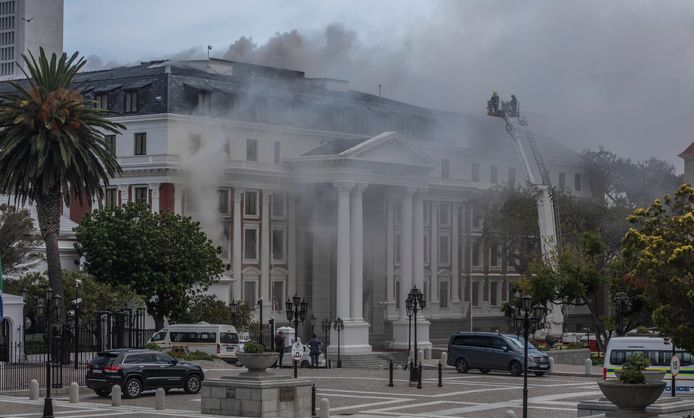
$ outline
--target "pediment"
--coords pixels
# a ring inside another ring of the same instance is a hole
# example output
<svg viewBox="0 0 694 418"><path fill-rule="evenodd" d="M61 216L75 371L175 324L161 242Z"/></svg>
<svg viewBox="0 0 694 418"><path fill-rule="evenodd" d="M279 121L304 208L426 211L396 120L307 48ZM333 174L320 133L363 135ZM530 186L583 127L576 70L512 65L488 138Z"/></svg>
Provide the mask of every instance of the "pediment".
<svg viewBox="0 0 694 418"><path fill-rule="evenodd" d="M351 147L339 153L337 157L368 161L388 163L423 165L433 165L436 163L427 155L398 134L394 132L385 132Z"/></svg>

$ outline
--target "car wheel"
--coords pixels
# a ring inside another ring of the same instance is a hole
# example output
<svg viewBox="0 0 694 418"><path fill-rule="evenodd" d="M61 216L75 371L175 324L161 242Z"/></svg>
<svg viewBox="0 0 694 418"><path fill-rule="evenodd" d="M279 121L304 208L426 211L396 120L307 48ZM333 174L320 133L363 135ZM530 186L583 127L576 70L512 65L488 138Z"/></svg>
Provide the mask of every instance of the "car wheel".
<svg viewBox="0 0 694 418"><path fill-rule="evenodd" d="M535 372L535 375L538 376L544 376L545 372Z"/></svg>
<svg viewBox="0 0 694 418"><path fill-rule="evenodd" d="M95 390L95 393L100 397L108 398L110 395L111 391L109 390Z"/></svg>
<svg viewBox="0 0 694 418"><path fill-rule="evenodd" d="M125 397L133 399L139 397L143 390L141 381L136 378L131 378L126 381L125 385L124 392Z"/></svg>
<svg viewBox="0 0 694 418"><path fill-rule="evenodd" d="M455 364L456 369L458 373L466 373L469 369L467 362L462 358L458 358Z"/></svg>
<svg viewBox="0 0 694 418"><path fill-rule="evenodd" d="M304 368L310 368L311 366L309 362L305 360L301 362L301 367Z"/></svg>
<svg viewBox="0 0 694 418"><path fill-rule="evenodd" d="M516 361L512 362L509 368L511 375L516 376L520 376L522 373L522 367L520 363Z"/></svg>
<svg viewBox="0 0 694 418"><path fill-rule="evenodd" d="M188 376L185 382L184 387L185 392L189 394L194 394L199 392L201 388L201 380L199 376L194 374Z"/></svg>
<svg viewBox="0 0 694 418"><path fill-rule="evenodd" d="M486 374L490 372L492 370L490 369L479 369L482 374Z"/></svg>

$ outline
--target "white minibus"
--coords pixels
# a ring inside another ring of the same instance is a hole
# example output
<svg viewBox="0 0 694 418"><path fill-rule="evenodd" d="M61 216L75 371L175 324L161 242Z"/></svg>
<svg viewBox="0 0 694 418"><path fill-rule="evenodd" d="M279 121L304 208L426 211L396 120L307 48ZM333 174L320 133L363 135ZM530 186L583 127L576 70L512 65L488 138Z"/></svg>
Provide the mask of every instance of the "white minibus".
<svg viewBox="0 0 694 418"><path fill-rule="evenodd" d="M150 338L149 343L155 343L165 349L171 349L175 347L181 347L191 351L200 351L216 355L228 363L233 364L237 364L237 352L239 348L239 341L238 334L234 326L219 324L210 324L202 322L195 324L174 324L166 327L157 332Z"/></svg>
<svg viewBox="0 0 694 418"><path fill-rule="evenodd" d="M614 337L609 340L605 356L603 371L603 380L616 379L615 370L620 370L628 357L634 354L641 353L651 361L651 365L647 370L666 371L664 379L667 383L665 390L666 394L671 392L671 385L670 362L673 350L671 343L666 343L663 337L638 337ZM681 365L679 373L676 377L675 385L677 394L694 394L694 356L690 353L676 347L675 352L679 356Z"/></svg>

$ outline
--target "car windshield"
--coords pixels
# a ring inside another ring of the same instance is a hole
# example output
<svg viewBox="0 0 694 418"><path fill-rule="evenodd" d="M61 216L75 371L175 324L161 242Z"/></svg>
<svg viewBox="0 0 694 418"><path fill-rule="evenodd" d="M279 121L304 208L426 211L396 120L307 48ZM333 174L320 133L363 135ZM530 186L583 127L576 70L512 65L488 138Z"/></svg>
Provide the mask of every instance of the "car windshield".
<svg viewBox="0 0 694 418"><path fill-rule="evenodd" d="M509 337L508 339L514 347L523 349L522 348L524 347L523 342L521 339L513 337ZM528 342L528 349L536 349L536 347L530 342Z"/></svg>
<svg viewBox="0 0 694 418"><path fill-rule="evenodd" d="M234 333L231 333L223 332L221 333L220 334L220 343L230 344L234 344L238 343L238 335Z"/></svg>

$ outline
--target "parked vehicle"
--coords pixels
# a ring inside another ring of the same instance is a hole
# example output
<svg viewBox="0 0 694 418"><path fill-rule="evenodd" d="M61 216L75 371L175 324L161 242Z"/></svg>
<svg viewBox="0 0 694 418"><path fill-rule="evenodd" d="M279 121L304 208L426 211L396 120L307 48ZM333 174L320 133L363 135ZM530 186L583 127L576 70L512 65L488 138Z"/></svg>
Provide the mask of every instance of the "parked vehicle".
<svg viewBox="0 0 694 418"><path fill-rule="evenodd" d="M487 373L493 370L499 370L508 371L515 376L521 375L523 371L524 347L523 341L514 335L506 335L498 333L484 332L459 332L450 337L448 347L448 356L447 365L455 366L458 373L465 373L471 369L478 369L483 373ZM540 351L529 343L528 348L528 371L532 371L538 376L542 376L550 370L549 356L545 353Z"/></svg>
<svg viewBox="0 0 694 418"><path fill-rule="evenodd" d="M671 393L671 382L670 363L674 349L669 341L666 345L664 338L660 337L614 337L609 340L606 351L603 370L603 380L616 379L615 370L620 370L628 357L634 354L642 354L651 361L651 365L646 370L660 371L665 372L664 380L667 384L664 392ZM694 394L694 354L676 347L675 352L680 360L680 370L676 378L676 393L681 394Z"/></svg>
<svg viewBox="0 0 694 418"><path fill-rule="evenodd" d="M154 350L132 349L117 349L97 353L89 364L86 375L86 381L87 387L94 390L99 396L108 397L114 385L120 385L124 397L137 398L143 391L161 388L168 390L174 388L181 388L191 394L199 392L204 376L204 372L200 366L189 362L179 361L163 353Z"/></svg>
<svg viewBox="0 0 694 418"><path fill-rule="evenodd" d="M176 324L167 326L154 334L148 342L155 343L164 349L183 348L189 351L200 351L215 355L230 364L236 364L238 361L236 353L239 351L239 337L235 327L230 325L216 324L210 324L202 322L195 324Z"/></svg>
<svg viewBox="0 0 694 418"><path fill-rule="evenodd" d="M281 367L293 367L292 354L292 345L288 346L285 346L284 352L282 360ZM300 367L306 368L311 367L310 349L307 345L303 345L303 354L299 364ZM323 353L320 353L318 360L318 367L325 367L326 363L325 357Z"/></svg>

